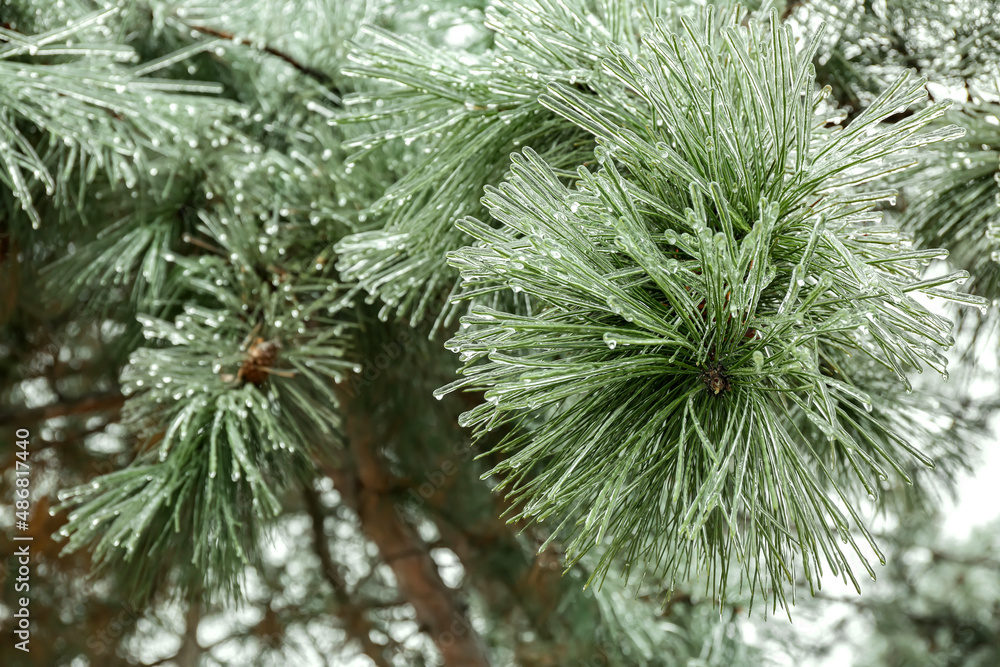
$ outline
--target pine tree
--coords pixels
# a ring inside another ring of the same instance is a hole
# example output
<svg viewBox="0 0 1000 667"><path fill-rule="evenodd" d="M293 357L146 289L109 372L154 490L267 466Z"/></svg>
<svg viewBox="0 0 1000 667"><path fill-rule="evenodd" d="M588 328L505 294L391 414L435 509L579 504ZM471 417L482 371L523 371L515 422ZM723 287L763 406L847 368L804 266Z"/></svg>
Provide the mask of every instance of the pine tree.
<svg viewBox="0 0 1000 667"><path fill-rule="evenodd" d="M923 651L929 664L993 664L997 626L930 586L913 589L912 549L932 544L935 504L974 463L998 400L982 396L976 361L995 358L995 304L1000 295L1000 61L995 2L661 2L657 0L492 0L483 3L335 2L13 0L0 9L0 432L32 429L35 638L30 657L5 646L4 664L146 664L607 665L756 665L771 659L744 631L762 619L787 645L823 652L784 632L786 619L824 604L823 582L839 578L861 593L851 604L876 622L869 664L907 664L906 651ZM948 566L990 584L965 596L987 602L996 572L988 548L967 557L932 546ZM861 595L864 573L882 587ZM903 628L913 641L880 641ZM15 479L13 448L3 474Z"/></svg>

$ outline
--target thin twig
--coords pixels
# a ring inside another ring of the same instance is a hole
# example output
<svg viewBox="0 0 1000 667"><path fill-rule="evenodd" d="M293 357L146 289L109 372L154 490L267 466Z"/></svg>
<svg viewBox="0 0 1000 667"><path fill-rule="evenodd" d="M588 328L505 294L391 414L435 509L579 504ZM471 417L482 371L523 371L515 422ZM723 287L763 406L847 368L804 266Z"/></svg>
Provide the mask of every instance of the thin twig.
<svg viewBox="0 0 1000 667"><path fill-rule="evenodd" d="M332 479L346 506L354 510L367 537L377 546L384 561L393 571L401 593L413 607L418 625L432 640L440 651L446 666L485 667L490 664L480 638L472 624L464 604L444 582L426 544L414 528L403 520L393 499L393 489L398 485L379 450L381 437L371 419L355 406L351 396L342 389L338 391L345 414L344 426L353 465L342 469L322 460L317 460L324 472Z"/></svg>
<svg viewBox="0 0 1000 667"><path fill-rule="evenodd" d="M119 391L106 393L89 395L73 401L67 401L54 403L40 407L0 412L0 426L19 426L39 423L53 418L119 409L123 405L125 398Z"/></svg>
<svg viewBox="0 0 1000 667"><path fill-rule="evenodd" d="M785 7L781 15L781 21L785 21L791 17L798 8L806 4L806 0L790 0Z"/></svg>
<svg viewBox="0 0 1000 667"><path fill-rule="evenodd" d="M290 55L278 49L268 45L261 46L257 43L248 39L239 37L228 31L222 30L208 26L185 24L190 29L200 33L212 36L238 44L253 47L263 52L279 58L300 72L324 85L331 83L331 77L326 73L302 63Z"/></svg>
<svg viewBox="0 0 1000 667"><path fill-rule="evenodd" d="M379 667L391 667L391 663L384 654L386 647L378 644L371 638L371 630L376 629L365 613L365 609L373 607L360 607L354 604L347 590L347 585L331 555L323 526L325 517L319 495L310 483L305 483L302 489L308 515L310 516L313 530L313 549L320 561L322 573L332 587L337 607L337 614L344 623L344 630L361 643L363 652Z"/></svg>

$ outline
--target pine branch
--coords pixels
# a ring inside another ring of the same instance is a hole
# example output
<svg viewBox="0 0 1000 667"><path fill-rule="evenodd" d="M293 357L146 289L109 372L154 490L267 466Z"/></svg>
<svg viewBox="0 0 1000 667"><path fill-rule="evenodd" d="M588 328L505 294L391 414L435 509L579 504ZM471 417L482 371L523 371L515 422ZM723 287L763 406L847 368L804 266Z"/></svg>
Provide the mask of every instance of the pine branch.
<svg viewBox="0 0 1000 667"><path fill-rule="evenodd" d="M331 76L324 72L304 64L289 54L269 45L262 45L256 42L237 36L232 32L207 26L184 23L186 27L194 31L245 46L251 47L264 53L277 57L304 75L313 79L324 86L329 86L332 82Z"/></svg>
<svg viewBox="0 0 1000 667"><path fill-rule="evenodd" d="M379 445L369 416L352 411L353 400L345 391L339 390L341 404L345 412L344 432L352 457L352 467L337 468L324 461L317 462L332 480L348 506L355 511L367 536L379 549L382 559L393 570L401 593L415 609L418 623L439 649L446 665L468 667L485 666L489 663L477 632L473 627L466 611L443 581L425 543L411 526L405 523L396 511L393 490L397 485L377 449Z"/></svg>
<svg viewBox="0 0 1000 667"><path fill-rule="evenodd" d="M149 172L136 166L158 156L186 159L198 142L190 136L196 127L200 136L239 143L241 135L227 122L237 109L232 102L213 97L223 89L217 84L193 81L178 82L147 77L159 64L150 62L134 68L124 64L136 59L135 50L115 42L74 44L74 39L120 13L118 7L94 12L45 33L28 36L1 29L0 74L7 83L0 92L0 184L12 192L35 229L41 225L41 216L35 201L40 185L46 199L53 198L83 218L84 214L78 208L80 196L95 179L98 169L107 173L111 182L121 181L129 189L146 179ZM191 54L183 51L159 60L175 62Z"/></svg>
<svg viewBox="0 0 1000 667"><path fill-rule="evenodd" d="M173 257L183 268L190 300L173 321L139 315L145 336L156 341L156 346L136 349L124 374L123 393L129 395L122 424L145 446L131 466L59 494L71 511L63 535L69 537L67 552L92 544L97 572L113 569L137 599L145 600L169 582L181 592L213 598L240 598L239 578L247 564L258 560L262 531L282 510L276 491L304 475L307 458L316 441L336 442L339 419L331 386L354 365L346 359L350 343L342 337L349 326L338 317L345 297L338 284L321 270L289 271L280 278L257 269L281 263L284 253L261 242L260 218L215 219L204 215L202 232L226 254Z"/></svg>
<svg viewBox="0 0 1000 667"><path fill-rule="evenodd" d="M202 618L202 609L199 601L193 599L188 605L185 615L185 631L182 637L181 645L177 653L174 657L179 667L197 667L200 657L205 652L198 640L198 627Z"/></svg>
<svg viewBox="0 0 1000 667"><path fill-rule="evenodd" d="M303 483L302 490L307 512L311 521L313 533L313 548L320 561L321 571L333 590L336 607L335 613L344 623L343 628L349 635L360 643L364 652L374 663L377 667L391 667L392 662L385 652L393 647L390 635L390 646L384 647L374 642L371 635L375 626L366 616L365 611L373 606L355 602L349 593L346 582L340 574L340 569L334 562L331 556L327 537L324 528L324 515L323 508L319 495L310 483Z"/></svg>
<svg viewBox="0 0 1000 667"><path fill-rule="evenodd" d="M943 373L947 362L938 348L952 346L951 323L929 312L911 297L920 292L982 307L983 299L938 288L967 277L965 271L922 282L919 263L944 251L916 249L872 207L895 193L858 187L908 167L911 148L960 136L953 126L917 133L945 112L944 104L924 108L888 127L882 122L901 108L924 100L923 82L903 75L844 130L828 130L810 72L816 38L797 50L777 17L742 28L736 15L710 9L673 35L662 21L645 39L645 59L615 46L606 71L644 102L625 109L601 105L572 87L553 82L540 103L597 136L599 168L580 168L574 189L532 149L513 156L510 178L483 198L500 230L470 218L458 225L481 243L450 254L450 262L462 272L466 299L504 291L523 292L534 306L531 315L474 305L449 347L462 355L464 377L438 391L485 391L486 401L459 418L476 436L515 423L528 424L496 445L504 459L492 471L519 506L516 518L556 520L572 562L600 544L602 559L591 579L599 580L617 556L644 563L670 582L707 569L713 597L722 598L734 555L752 594L768 587L780 603L798 557L812 586L823 558L832 570L855 582L841 539L856 551L849 525L882 557L852 505L861 493L874 500L889 465L908 481L902 460L931 461L904 439L866 391L861 355L909 391L908 371L926 365ZM848 519L833 498L846 503Z"/></svg>
<svg viewBox="0 0 1000 667"><path fill-rule="evenodd" d="M84 214L102 226L97 240L60 265L51 283L118 298L131 284L143 335L151 340L134 352L122 381L127 395L122 424L141 446L135 464L65 493L70 551L88 546L97 572L116 574L126 588L240 596L240 575L258 563L263 530L285 510L283 488L296 489L318 467L332 479L403 596L385 601L365 599L366 581L349 586L325 532L321 496L306 482L304 508L312 524L312 546L348 640L387 667L408 642L378 644L371 635L394 622L370 610L409 604L448 665L486 665L486 650L459 595L445 584L431 553L438 545L453 549L488 612L528 623L538 641L520 642L510 651L523 664L573 663L573 651L612 663L665 660L673 640L719 665L737 625L711 620L715 642L670 625L701 603L675 605L650 631L632 617L650 603L612 585L580 592L580 573L598 585L606 575L644 571L658 585L700 575L715 601L733 580L784 603L783 582L800 580L815 588L823 571L854 580L852 552L882 556L859 511L912 483L919 497L924 468L938 462L938 475L969 454L954 404L910 391L914 370L948 371L944 350L955 343L950 321L924 307L925 297L983 307L1000 271L982 247L998 240L996 126L961 121L971 132L961 143L942 104L928 104L925 85L898 68L918 66L928 73L977 74L963 62L981 56L990 32L973 25L956 66L938 68L891 21L873 15L860 60L827 53L822 38L798 39L781 21L811 27L820 4L791 0L771 16L642 0L489 0L484 25L495 35L494 47L460 54L441 47L441 30L407 38L388 29L431 13L432 24L451 16L438 6L337 3L257 30L268 18L253 0L223 3L232 20L209 15L215 2L167 17L177 34L154 29L153 47L120 45L103 12L35 37L0 28L0 193L12 213L20 205L35 226ZM461 356L461 376L438 394L462 390L475 438L494 434L488 454L503 500L480 500L496 514L471 526L452 508L477 472L449 478L420 514L437 525L441 539L430 544L400 515L399 492L414 487L420 455L393 431L384 441L380 422L392 401L367 406L344 384L358 370L385 367L366 343L380 332L352 304L361 289L382 302L381 317L439 315L435 329L461 308L469 308L449 344ZM0 426L117 410L124 399L111 392L0 414ZM350 101L359 113L339 109L340 40L363 12L369 25L346 66L359 91ZM894 181L925 196L907 196L908 211L871 183L893 178L918 158L928 161L923 177ZM0 258L49 252L56 236L0 236ZM810 61L854 104L848 124L817 91ZM184 61L222 41L259 51L233 64L221 58ZM308 621L267 608L263 621L235 641ZM945 275L923 273L949 235L957 271ZM193 663L198 647L196 604L179 654L168 659ZM185 46L144 63L135 54L181 37ZM223 83L199 83L184 77L208 61ZM907 17L907 2L851 4ZM924 243L919 248L893 223L902 212ZM285 40L307 24L315 48ZM975 273L972 295L944 289ZM211 98L224 89L248 106Z"/></svg>
<svg viewBox="0 0 1000 667"><path fill-rule="evenodd" d="M540 652L552 659L558 656L562 664L570 664L584 656L597 655L601 650L600 638L591 633L568 646L565 633L573 634L578 628L578 614L585 608L598 613L593 597L581 591L579 576L564 576L561 559L554 544L535 555L516 538L527 525L522 522L505 523L501 518L506 504L501 497L487 504L493 513L486 519L477 516L476 521L461 521L462 509L456 505L460 499L463 506L476 506L482 499L469 498L469 494L480 490L461 483L458 489L447 483L438 488L426 501L426 513L437 526L444 546L456 554L468 577L485 597L489 608L508 623L514 623L514 611L519 609L538 636L533 642L526 642L522 649ZM491 565L500 558L507 564L501 573L496 573ZM461 473L451 478L452 484L458 481ZM536 550L541 543L531 541ZM537 664L522 660L525 665Z"/></svg>
<svg viewBox="0 0 1000 667"><path fill-rule="evenodd" d="M961 565L971 567L981 567L994 570L1000 573L1000 560L986 556L974 557L964 557L938 549L931 548L930 552L935 562L943 562Z"/></svg>
<svg viewBox="0 0 1000 667"><path fill-rule="evenodd" d="M781 20L785 21L791 18L797 10L808 2L808 0L788 0L781 14Z"/></svg>
<svg viewBox="0 0 1000 667"><path fill-rule="evenodd" d="M1000 298L1000 212L1000 129L995 125L996 105L992 103L968 103L948 115L948 120L964 126L968 135L926 153L923 168L901 184L909 204L901 216L901 224L912 230L922 245L948 247L950 264L970 272L971 280L966 289L991 301ZM989 318L979 318L981 325ZM973 319L964 315L963 320Z"/></svg>
<svg viewBox="0 0 1000 667"><path fill-rule="evenodd" d="M375 27L365 27L374 43L357 52L345 75L395 82L398 86L352 95L348 104L368 107L345 121L373 123L377 130L348 142L359 151L348 159L352 165L393 141L418 146L418 161L364 214L378 226L368 225L338 242L338 266L345 280L357 280L365 290L378 296L386 304L380 316L408 317L412 327L429 313L440 314L438 324L448 325L457 311L445 298L456 289L456 273L446 265L445 254L469 241L454 222L462 217L481 214L482 186L499 182L505 173L507 156L520 146L532 145L570 179L573 167L593 159L593 145L588 134L543 108L537 99L554 80L585 89L595 103L616 104L622 95L598 73L604 44L614 41L630 45L637 41L643 25L641 3L631 0L612 3L559 3L528 0L500 1L487 16L486 27L496 33L496 47L469 63L469 55L451 54L414 37L403 37ZM384 127L380 121L402 118L406 124Z"/></svg>

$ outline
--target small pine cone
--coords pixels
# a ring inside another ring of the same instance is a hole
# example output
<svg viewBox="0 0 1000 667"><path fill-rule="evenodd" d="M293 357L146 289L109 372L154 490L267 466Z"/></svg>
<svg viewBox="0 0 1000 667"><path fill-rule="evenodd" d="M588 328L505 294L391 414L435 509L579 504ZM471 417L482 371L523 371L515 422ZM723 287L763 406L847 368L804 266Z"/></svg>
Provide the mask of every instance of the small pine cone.
<svg viewBox="0 0 1000 667"><path fill-rule="evenodd" d="M732 387L731 383L725 368L722 364L716 364L706 369L701 375L701 379L712 393L717 396L721 393L729 391Z"/></svg>
<svg viewBox="0 0 1000 667"><path fill-rule="evenodd" d="M269 370L275 365L281 346L278 340L263 341L258 337L248 350L246 358L241 366L237 377L245 382L249 382L260 387L267 379Z"/></svg>

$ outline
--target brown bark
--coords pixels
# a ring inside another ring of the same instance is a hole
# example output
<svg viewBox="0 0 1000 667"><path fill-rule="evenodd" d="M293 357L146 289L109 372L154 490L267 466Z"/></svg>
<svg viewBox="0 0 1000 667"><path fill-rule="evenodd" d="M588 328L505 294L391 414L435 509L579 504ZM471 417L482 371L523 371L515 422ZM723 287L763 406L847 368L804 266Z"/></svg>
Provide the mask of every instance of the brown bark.
<svg viewBox="0 0 1000 667"><path fill-rule="evenodd" d="M236 36L232 32L207 26L195 25L187 25L192 30L204 34L212 36L245 46L254 47L265 53L279 58L303 74L325 85L330 83L330 78L326 73L304 64L288 54L269 45L259 46L250 40Z"/></svg>
<svg viewBox="0 0 1000 667"><path fill-rule="evenodd" d="M0 426L19 426L36 424L52 418L90 413L94 412L116 410L122 406L125 400L123 395L117 392L95 394L72 401L59 402L35 408L7 411L0 413Z"/></svg>
<svg viewBox="0 0 1000 667"><path fill-rule="evenodd" d="M374 642L371 637L371 631L374 627L366 615L364 610L353 603L347 591L346 583L331 556L326 536L323 528L324 516L318 493L308 483L303 490L307 511L311 518L314 536L314 550L319 558L324 576L332 587L337 608L337 614L344 624L344 630L352 637L358 640L365 654L379 667L391 667L391 663L386 657L384 647Z"/></svg>
<svg viewBox="0 0 1000 667"><path fill-rule="evenodd" d="M378 451L377 439L373 426L362 410L351 410L351 399L341 391L341 406L346 414L344 428L352 458L351 467L337 468L321 462L325 472L330 476L347 505L357 513L366 536L376 545L383 560L393 571L401 594L414 607L418 624L430 637L441 653L446 666L465 667L488 667L489 661L477 632L472 626L465 608L456 595L444 582L426 544L396 509L393 493L398 484Z"/></svg>
<svg viewBox="0 0 1000 667"><path fill-rule="evenodd" d="M12 241L7 231L0 229L0 287L0 326L5 325L11 319L18 304L18 299L20 283L20 268L17 256L17 247Z"/></svg>
<svg viewBox="0 0 1000 667"><path fill-rule="evenodd" d="M800 6L805 4L806 0L789 0L781 14L781 20L784 21L790 18Z"/></svg>
<svg viewBox="0 0 1000 667"><path fill-rule="evenodd" d="M581 656L604 656L594 633L579 632L579 621L558 611L568 598L573 598L573 604L589 606L594 619L600 617L595 602L582 593L579 581L563 576L563 557L554 543L541 552L531 556L516 538L523 529L528 540L538 546L543 539L525 521L508 523L498 517L511 507L503 497L491 495L493 509L477 521L468 521L450 511L450 505L457 493L469 493L469 488L459 490L445 484L432 496L426 499L428 514L438 527L443 541L458 557L470 580L487 599L492 612L509 618L516 609L521 612L536 635L535 641L520 643L516 652L518 663L527 667L548 667L579 662ZM497 561L502 561L505 567L497 568Z"/></svg>
<svg viewBox="0 0 1000 667"><path fill-rule="evenodd" d="M186 624L185 633L182 638L182 645L173 660L181 667L196 667L203 651L197 639L197 631L201 618L201 607L197 601L191 601L185 617Z"/></svg>
<svg viewBox="0 0 1000 667"><path fill-rule="evenodd" d="M518 662L526 667L544 667L581 662L581 656L605 657L595 632L580 627L583 616L559 611L568 599L578 612L581 605L589 606L593 620L600 618L595 599L582 593L580 581L564 576L563 557L555 542L540 553L533 553L545 539L544 533L524 520L508 523L503 517L513 510L510 500L502 495L492 493L480 482L478 469L471 467L449 476L430 496L421 496L426 514L438 526L443 545L452 550L462 564L469 582L484 596L492 613L516 623L519 612L536 635L535 641L519 643L516 655ZM471 410L485 400L480 392L464 392L449 398L458 402L464 410ZM527 546L517 537L520 533L528 540ZM469 512L469 506L479 507L479 512ZM462 498L461 506L455 505L456 498ZM498 462L490 458L487 467Z"/></svg>

